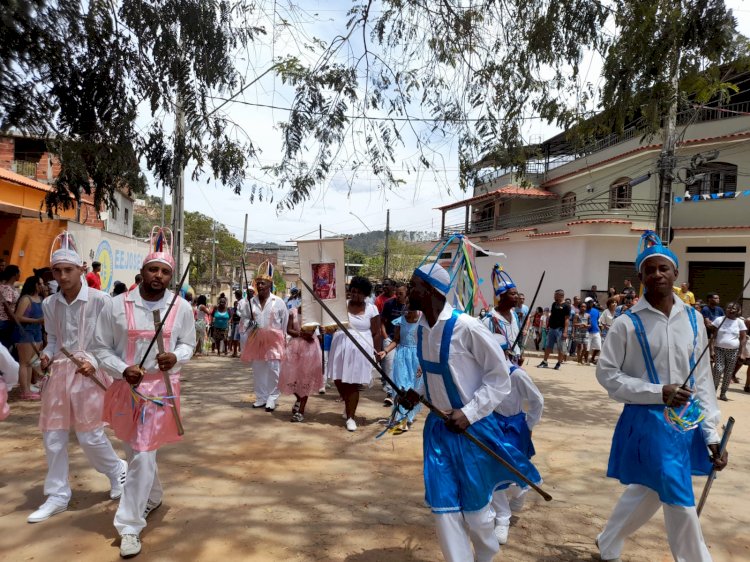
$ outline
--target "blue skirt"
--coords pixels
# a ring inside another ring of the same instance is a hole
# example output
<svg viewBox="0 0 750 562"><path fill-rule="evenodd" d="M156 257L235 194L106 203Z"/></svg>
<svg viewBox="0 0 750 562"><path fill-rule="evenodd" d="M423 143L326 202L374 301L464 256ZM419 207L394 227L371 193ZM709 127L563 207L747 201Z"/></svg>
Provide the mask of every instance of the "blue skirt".
<svg viewBox="0 0 750 562"><path fill-rule="evenodd" d="M441 513L465 511L479 511L489 504L493 491L497 488L506 488L513 482L525 488L527 484L522 482L502 465L465 437L449 431L443 420L434 413L430 413L426 420L423 434L425 499L434 513ZM517 449L505 441L504 435L495 416L490 415L469 426L469 430L475 437L488 446L535 484L541 481L540 475L532 463Z"/></svg>
<svg viewBox="0 0 750 562"><path fill-rule="evenodd" d="M506 442L512 445L528 458L530 458L535 455L535 451L531 437L531 432L527 424L525 411L511 416L506 417L496 412L494 414L505 437Z"/></svg>
<svg viewBox="0 0 750 562"><path fill-rule="evenodd" d="M684 433L676 430L664 419L664 405L639 405L627 404L624 408L615 429L609 461L607 476L618 479L625 485L638 484L648 487L657 492L661 501L666 504L682 506L695 506L691 475L708 475L712 466L701 428Z"/></svg>

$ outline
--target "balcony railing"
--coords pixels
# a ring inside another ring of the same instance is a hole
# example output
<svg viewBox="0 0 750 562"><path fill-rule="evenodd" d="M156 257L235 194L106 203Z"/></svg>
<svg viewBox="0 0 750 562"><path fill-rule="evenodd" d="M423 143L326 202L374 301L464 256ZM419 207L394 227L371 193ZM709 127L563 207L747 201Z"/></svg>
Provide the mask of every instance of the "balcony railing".
<svg viewBox="0 0 750 562"><path fill-rule="evenodd" d="M558 222L591 219L613 219L646 221L655 220L657 209L657 204L654 200L642 199L632 199L628 202L618 201L619 208L612 208L610 202L608 193L578 202L551 205L528 212L470 222L467 231L466 224L446 225L443 232L443 236L457 232L467 234L479 234L494 231L493 236L499 236L519 228L525 228Z"/></svg>
<svg viewBox="0 0 750 562"><path fill-rule="evenodd" d="M604 137L595 140L578 148L571 146L571 153L547 160L532 160L526 163L524 172L528 175L545 175L551 170L575 160L598 152L640 136L643 134L643 128L637 124L626 129L620 134L612 133ZM677 116L677 125L681 126L696 123L726 119L750 114L750 102L746 101L719 107L711 107L693 108L681 111ZM477 184L483 184L512 171L512 168L501 168L486 172L477 178Z"/></svg>
<svg viewBox="0 0 750 562"><path fill-rule="evenodd" d="M13 171L18 174L27 177L32 178L36 178L37 170L38 163L33 161L14 160L12 166Z"/></svg>

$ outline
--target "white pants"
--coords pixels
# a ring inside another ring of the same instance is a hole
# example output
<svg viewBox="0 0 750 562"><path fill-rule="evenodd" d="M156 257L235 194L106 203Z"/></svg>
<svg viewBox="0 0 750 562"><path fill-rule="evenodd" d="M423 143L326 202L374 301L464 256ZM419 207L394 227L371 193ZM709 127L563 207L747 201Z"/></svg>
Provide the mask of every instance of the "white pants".
<svg viewBox="0 0 750 562"><path fill-rule="evenodd" d="M43 431L43 442L47 458L48 470L44 486L44 492L50 500L59 505L67 505L72 497L71 489L68 481L69 469L68 444L69 438L69 430ZM112 480L118 477L123 467L122 462L116 454L102 427L92 431L84 432L76 432L77 439L92 467Z"/></svg>
<svg viewBox="0 0 750 562"><path fill-rule="evenodd" d="M280 361L275 360L271 361L252 361L252 368L254 380L254 386L256 397L256 401L267 403L271 401L275 403L279 399L280 392L278 388L278 384L280 372Z"/></svg>
<svg viewBox="0 0 750 562"><path fill-rule="evenodd" d="M477 512L462 512L435 514L437 534L441 547L446 562L491 562L500 549L498 541L494 534L494 524L495 512L489 504L488 506ZM472 543L474 548L474 555L472 551Z"/></svg>
<svg viewBox="0 0 750 562"><path fill-rule="evenodd" d="M114 525L120 535L129 534L139 535L146 525L146 521L143 515L149 500L153 503L158 503L162 500L163 491L158 475L158 470L156 460L156 450L144 452L134 451L129 445L124 444L129 464L128 471L121 500L114 518Z"/></svg>
<svg viewBox="0 0 750 562"><path fill-rule="evenodd" d="M526 494L529 488L522 488L516 485L512 485L504 490L497 490L493 493L492 502L492 507L495 512L495 524L499 526L509 526L512 513L511 502L518 505L522 505Z"/></svg>
<svg viewBox="0 0 750 562"><path fill-rule="evenodd" d="M633 484L627 487L615 507L603 531L597 536L602 559L613 559L619 557L623 549L625 539L649 520L662 506L668 540L674 560L678 562L711 562L711 557L704 541L695 506L689 507L663 504L656 492L644 486Z"/></svg>

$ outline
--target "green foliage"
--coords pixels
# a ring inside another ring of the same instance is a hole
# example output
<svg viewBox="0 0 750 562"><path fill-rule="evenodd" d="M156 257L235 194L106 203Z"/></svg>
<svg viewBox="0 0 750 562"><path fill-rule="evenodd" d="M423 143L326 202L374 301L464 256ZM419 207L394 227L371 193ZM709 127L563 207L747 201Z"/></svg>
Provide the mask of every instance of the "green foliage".
<svg viewBox="0 0 750 562"><path fill-rule="evenodd" d="M352 239L345 241L345 259L347 263L359 263L364 265L357 273L373 279L381 280L384 276L384 244L385 240L383 231L374 231L355 235ZM413 271L422 260L426 252L423 246L414 241L420 233L399 231L390 235L389 242L389 263L388 276L405 281L409 279Z"/></svg>

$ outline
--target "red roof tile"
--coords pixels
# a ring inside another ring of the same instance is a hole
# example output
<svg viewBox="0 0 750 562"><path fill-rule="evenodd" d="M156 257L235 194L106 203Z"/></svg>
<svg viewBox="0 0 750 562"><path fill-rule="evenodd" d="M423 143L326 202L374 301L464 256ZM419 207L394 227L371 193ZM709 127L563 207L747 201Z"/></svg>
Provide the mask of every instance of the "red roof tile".
<svg viewBox="0 0 750 562"><path fill-rule="evenodd" d="M684 231L686 230L690 231L695 230L750 230L750 226L695 226L693 227L672 227L676 230Z"/></svg>
<svg viewBox="0 0 750 562"><path fill-rule="evenodd" d="M438 207L437 210L448 210L465 206L496 198L496 197L545 199L558 198L557 194L540 188L532 187L527 188L512 184L509 184L487 193Z"/></svg>
<svg viewBox="0 0 750 562"><path fill-rule="evenodd" d="M566 223L569 226L583 224L632 224L632 221L627 220L613 219L588 219L586 220L578 220Z"/></svg>
<svg viewBox="0 0 750 562"><path fill-rule="evenodd" d="M558 231L538 233L530 234L526 236L530 238L535 237L549 237L566 235L570 234L570 230L561 230L563 231Z"/></svg>
<svg viewBox="0 0 750 562"><path fill-rule="evenodd" d="M13 183L37 189L48 192L49 192L53 189L49 185L42 183L33 179L3 168L0 168L0 179L4 179Z"/></svg>

